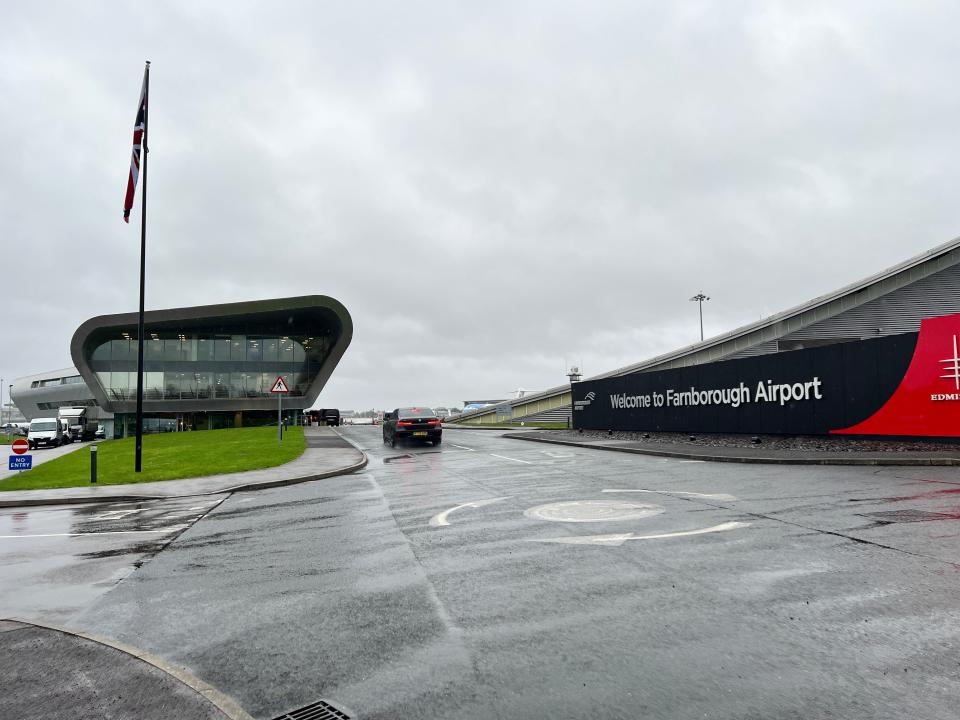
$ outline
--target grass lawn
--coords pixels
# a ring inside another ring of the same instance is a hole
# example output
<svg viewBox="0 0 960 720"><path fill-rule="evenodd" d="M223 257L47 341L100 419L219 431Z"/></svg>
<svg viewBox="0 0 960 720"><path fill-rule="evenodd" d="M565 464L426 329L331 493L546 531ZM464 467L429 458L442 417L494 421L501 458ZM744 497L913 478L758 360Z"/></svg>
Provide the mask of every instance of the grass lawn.
<svg viewBox="0 0 960 720"><path fill-rule="evenodd" d="M276 427L243 428L148 435L143 438L142 473L134 472L135 438L98 442L98 484L121 484L194 477L272 467L288 462L300 456L306 447L302 427L292 427L285 430L282 446L278 448ZM4 480L0 480L0 490L17 490L81 486L89 484L90 450L81 448L71 453Z"/></svg>
<svg viewBox="0 0 960 720"><path fill-rule="evenodd" d="M7 445L12 444L13 441L22 437L17 435L12 435L0 434L0 445Z"/></svg>

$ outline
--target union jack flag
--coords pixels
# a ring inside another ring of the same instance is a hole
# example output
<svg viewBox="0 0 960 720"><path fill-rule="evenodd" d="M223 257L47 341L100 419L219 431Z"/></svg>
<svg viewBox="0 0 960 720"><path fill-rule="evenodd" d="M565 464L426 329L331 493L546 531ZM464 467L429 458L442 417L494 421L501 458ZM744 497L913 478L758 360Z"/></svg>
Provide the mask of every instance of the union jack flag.
<svg viewBox="0 0 960 720"><path fill-rule="evenodd" d="M129 224L129 217L133 204L134 197L139 175L142 141L145 129L145 125L147 102L147 70L145 70L133 135L133 144L130 171L124 204L123 220Z"/></svg>

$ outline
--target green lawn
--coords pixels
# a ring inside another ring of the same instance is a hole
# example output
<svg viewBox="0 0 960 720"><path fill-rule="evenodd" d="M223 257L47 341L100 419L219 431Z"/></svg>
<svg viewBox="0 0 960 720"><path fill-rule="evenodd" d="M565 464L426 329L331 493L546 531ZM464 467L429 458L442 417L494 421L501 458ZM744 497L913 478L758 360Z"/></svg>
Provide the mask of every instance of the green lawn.
<svg viewBox="0 0 960 720"><path fill-rule="evenodd" d="M12 444L13 441L17 439L22 436L12 435L0 434L0 445L7 445Z"/></svg>
<svg viewBox="0 0 960 720"><path fill-rule="evenodd" d="M300 456L306 447L302 429L296 426L285 430L282 446L278 447L276 426L231 429L149 435L143 438L142 473L133 472L135 451L134 438L98 442L98 484L120 484L193 477L272 467L288 462ZM0 490L16 490L80 486L89 484L90 470L90 449L83 448L0 482Z"/></svg>

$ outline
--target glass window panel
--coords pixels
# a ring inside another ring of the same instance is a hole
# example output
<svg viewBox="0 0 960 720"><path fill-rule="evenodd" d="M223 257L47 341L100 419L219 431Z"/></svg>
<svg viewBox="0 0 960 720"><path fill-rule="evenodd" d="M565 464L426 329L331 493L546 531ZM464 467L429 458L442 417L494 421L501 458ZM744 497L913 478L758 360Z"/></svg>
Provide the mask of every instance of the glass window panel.
<svg viewBox="0 0 960 720"><path fill-rule="evenodd" d="M94 351L92 358L93 361L109 361L111 358L111 344L109 341L99 345Z"/></svg>
<svg viewBox="0 0 960 720"><path fill-rule="evenodd" d="M198 342L196 337L186 337L181 339L180 354L180 361L196 361L198 358Z"/></svg>
<svg viewBox="0 0 960 720"><path fill-rule="evenodd" d="M244 361L246 354L246 337L242 335L235 335L231 337L231 352L230 359L233 361Z"/></svg>
<svg viewBox="0 0 960 720"><path fill-rule="evenodd" d="M247 397L256 397L260 396L262 392L261 387L261 374L256 372L246 372L244 375L244 379Z"/></svg>
<svg viewBox="0 0 960 720"><path fill-rule="evenodd" d="M144 397L151 399L158 399L162 398L164 387L164 372L144 372Z"/></svg>
<svg viewBox="0 0 960 720"><path fill-rule="evenodd" d="M164 372L164 399L179 399L180 393L180 382L179 373L173 372Z"/></svg>
<svg viewBox="0 0 960 720"><path fill-rule="evenodd" d="M263 395L271 396L272 394L270 391L277 377L277 373L273 372L261 372L261 387Z"/></svg>
<svg viewBox="0 0 960 720"><path fill-rule="evenodd" d="M230 379L230 374L228 373L219 372L214 374L214 397L219 398L225 398L229 397Z"/></svg>
<svg viewBox="0 0 960 720"><path fill-rule="evenodd" d="M163 341L157 337L151 336L147 341L144 350L145 359L150 360L163 360Z"/></svg>
<svg viewBox="0 0 960 720"><path fill-rule="evenodd" d="M298 342L294 341L293 348L293 361L295 362L302 363L305 359L305 353L304 346Z"/></svg>
<svg viewBox="0 0 960 720"><path fill-rule="evenodd" d="M112 340L110 344L111 346L111 361L122 361L132 359L136 359L136 348L135 344L131 355L131 347L132 343L125 338L120 340Z"/></svg>
<svg viewBox="0 0 960 720"><path fill-rule="evenodd" d="M195 374L191 372L182 372L178 374L178 378L180 390L181 399L192 399L196 397L196 381Z"/></svg>
<svg viewBox="0 0 960 720"><path fill-rule="evenodd" d="M276 362L278 359L278 338L263 338L263 362Z"/></svg>
<svg viewBox="0 0 960 720"><path fill-rule="evenodd" d="M249 362L259 362L262 358L262 338L248 337L247 342L246 360Z"/></svg>
<svg viewBox="0 0 960 720"><path fill-rule="evenodd" d="M214 358L214 342L212 338L206 337L197 338L197 357L198 361L212 361Z"/></svg>
<svg viewBox="0 0 960 720"><path fill-rule="evenodd" d="M163 360L175 361L179 359L180 351L180 342L179 338L168 338L163 340Z"/></svg>
<svg viewBox="0 0 960 720"><path fill-rule="evenodd" d="M293 340L287 337L282 337L279 341L280 356L279 359L281 363L289 363L293 361L293 347L294 343Z"/></svg>
<svg viewBox="0 0 960 720"><path fill-rule="evenodd" d="M225 361L230 360L230 347L231 345L230 338L226 336L219 336L215 338L215 352L214 359L218 361Z"/></svg>
<svg viewBox="0 0 960 720"><path fill-rule="evenodd" d="M213 379L212 374L208 372L196 372L194 376L196 387L196 394L197 398L202 399L211 397L213 390L212 391Z"/></svg>

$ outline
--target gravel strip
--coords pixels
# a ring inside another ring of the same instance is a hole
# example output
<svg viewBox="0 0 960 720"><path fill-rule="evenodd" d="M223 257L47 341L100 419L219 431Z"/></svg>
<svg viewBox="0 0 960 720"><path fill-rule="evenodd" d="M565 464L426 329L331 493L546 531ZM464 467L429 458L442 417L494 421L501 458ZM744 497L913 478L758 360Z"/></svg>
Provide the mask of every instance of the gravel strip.
<svg viewBox="0 0 960 720"><path fill-rule="evenodd" d="M960 450L960 442L915 440L878 440L841 437L762 435L758 436L727 434L692 434L688 433L617 431L612 432L588 430L581 431L565 430L540 431L546 437L564 440L611 440L633 441L646 444L663 444L721 448L760 447L769 449L787 451L879 453L881 452L910 453L950 452ZM753 441L754 436L760 440L759 444Z"/></svg>

